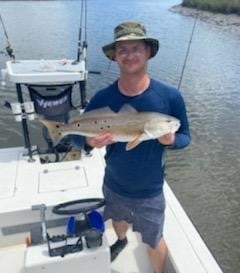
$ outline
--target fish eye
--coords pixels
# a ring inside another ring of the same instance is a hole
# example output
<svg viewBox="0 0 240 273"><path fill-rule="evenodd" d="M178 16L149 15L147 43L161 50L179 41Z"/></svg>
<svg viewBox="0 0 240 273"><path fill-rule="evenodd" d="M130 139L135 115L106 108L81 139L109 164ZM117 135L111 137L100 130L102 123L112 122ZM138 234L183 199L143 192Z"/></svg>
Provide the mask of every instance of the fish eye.
<svg viewBox="0 0 240 273"><path fill-rule="evenodd" d="M77 123L77 126L80 127L80 123Z"/></svg>

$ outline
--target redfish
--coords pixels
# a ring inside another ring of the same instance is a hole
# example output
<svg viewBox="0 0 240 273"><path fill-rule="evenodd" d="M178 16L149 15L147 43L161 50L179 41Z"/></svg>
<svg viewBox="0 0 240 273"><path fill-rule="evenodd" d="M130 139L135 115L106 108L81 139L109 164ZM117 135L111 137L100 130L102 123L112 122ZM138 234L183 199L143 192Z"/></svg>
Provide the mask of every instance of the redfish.
<svg viewBox="0 0 240 273"><path fill-rule="evenodd" d="M139 112L134 108L126 103L117 113L112 111L109 107L99 108L82 114L78 117L70 120L69 123L65 123L46 120L40 120L48 129L52 139L55 144L59 142L64 136L71 134L75 134L89 137L93 137L105 133L111 133L113 136L113 141L118 142L127 142L126 150L132 149L143 141L158 138L169 133L174 133L180 128L180 122L177 118L156 112Z"/></svg>

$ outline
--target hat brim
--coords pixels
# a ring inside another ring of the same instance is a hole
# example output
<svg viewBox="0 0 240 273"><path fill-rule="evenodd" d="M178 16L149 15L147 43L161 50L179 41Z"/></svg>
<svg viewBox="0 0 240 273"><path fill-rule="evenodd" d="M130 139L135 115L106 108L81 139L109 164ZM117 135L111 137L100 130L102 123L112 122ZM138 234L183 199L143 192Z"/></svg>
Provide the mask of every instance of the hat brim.
<svg viewBox="0 0 240 273"><path fill-rule="evenodd" d="M117 42L122 41L136 41L141 40L145 41L150 45L151 49L151 54L149 58L150 58L154 57L157 53L159 48L159 42L157 39L145 37L126 37L128 38L123 39L125 38L118 39L115 41L102 47L102 49L107 58L108 58L111 60L115 61L114 57L115 53L115 46Z"/></svg>

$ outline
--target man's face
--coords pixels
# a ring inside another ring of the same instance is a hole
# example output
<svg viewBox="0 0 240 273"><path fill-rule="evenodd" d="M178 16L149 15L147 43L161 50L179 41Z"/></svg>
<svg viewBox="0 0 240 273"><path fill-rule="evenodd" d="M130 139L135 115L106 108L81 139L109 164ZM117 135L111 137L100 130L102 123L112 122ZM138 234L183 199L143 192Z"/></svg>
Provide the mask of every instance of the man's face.
<svg viewBox="0 0 240 273"><path fill-rule="evenodd" d="M122 73L135 74L141 72L145 70L146 63L150 56L150 47L146 45L147 44L143 41L121 41L116 43L115 52L115 59L119 66L120 70Z"/></svg>

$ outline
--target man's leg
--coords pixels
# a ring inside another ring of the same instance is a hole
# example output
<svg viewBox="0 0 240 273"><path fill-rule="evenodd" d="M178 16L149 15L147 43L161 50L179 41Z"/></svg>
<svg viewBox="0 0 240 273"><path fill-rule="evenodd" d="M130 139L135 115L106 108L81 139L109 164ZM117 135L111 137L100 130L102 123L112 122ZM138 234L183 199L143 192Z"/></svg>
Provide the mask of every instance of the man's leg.
<svg viewBox="0 0 240 273"><path fill-rule="evenodd" d="M126 238L126 235L129 225L126 221L116 221L112 220L112 224L115 232L119 240L122 240Z"/></svg>
<svg viewBox="0 0 240 273"><path fill-rule="evenodd" d="M123 221L112 221L112 223L113 227L118 239L117 240L110 248L111 254L111 261L114 261L121 251L124 249L128 242L127 239L126 234L129 226L127 222Z"/></svg>
<svg viewBox="0 0 240 273"><path fill-rule="evenodd" d="M159 243L154 249L149 246L148 247L148 253L150 261L153 267L155 273L162 273L164 269L167 253L167 247L165 242L163 238L162 238Z"/></svg>

